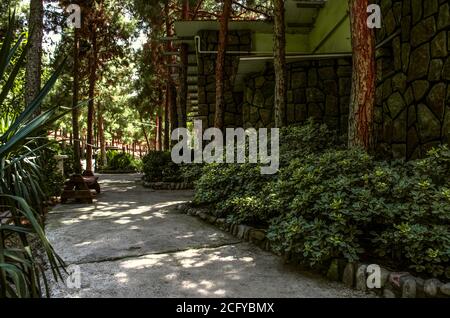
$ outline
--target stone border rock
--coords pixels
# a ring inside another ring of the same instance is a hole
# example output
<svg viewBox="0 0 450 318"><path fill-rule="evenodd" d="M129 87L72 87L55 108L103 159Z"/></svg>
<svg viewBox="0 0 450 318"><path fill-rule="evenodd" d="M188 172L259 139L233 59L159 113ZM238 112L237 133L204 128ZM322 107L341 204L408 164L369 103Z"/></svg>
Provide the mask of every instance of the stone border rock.
<svg viewBox="0 0 450 318"><path fill-rule="evenodd" d="M366 292L372 292L379 296L386 298L450 298L450 283L444 283L437 279L424 279L412 276L409 272L396 272L380 267L381 278L380 281L380 288L368 289L367 282L369 276L368 269L369 263L350 263L344 259L333 259L326 274L328 279L335 281L343 282L347 287ZM272 248L269 241L266 236L267 231L240 224L230 224L226 219L213 216L209 214L209 210L204 208L192 208L189 203L179 204L177 209L181 212L191 216L195 216L208 223L214 225L238 238L256 245L266 251L271 252L279 256L283 256Z"/></svg>
<svg viewBox="0 0 450 318"><path fill-rule="evenodd" d="M192 183L184 182L149 182L145 181L144 180L143 185L145 188L149 188L155 190L190 190L194 189L194 185Z"/></svg>

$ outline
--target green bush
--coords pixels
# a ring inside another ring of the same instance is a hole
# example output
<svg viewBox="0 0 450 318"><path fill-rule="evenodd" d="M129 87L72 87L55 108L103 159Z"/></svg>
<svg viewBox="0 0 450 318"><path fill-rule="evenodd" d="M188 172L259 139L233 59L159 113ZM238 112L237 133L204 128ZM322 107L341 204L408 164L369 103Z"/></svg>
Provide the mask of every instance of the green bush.
<svg viewBox="0 0 450 318"><path fill-rule="evenodd" d="M334 257L343 256L352 261L356 260L362 250L357 236L367 232L365 226L370 220L370 215L366 210L367 206L353 206L354 203L361 202L365 193L356 191L362 182L361 177L371 169L371 161L369 156L359 151L335 151L331 150L319 155L309 155L302 159L295 159L288 168L283 170L279 180L274 188L274 195L279 196L279 217L274 219L269 230L269 236L279 251L301 255L313 265L317 264Z"/></svg>
<svg viewBox="0 0 450 318"><path fill-rule="evenodd" d="M61 147L60 152L61 155L65 155L69 157L63 161L64 169L64 174L66 178L68 178L75 173L75 164L73 147L69 145L64 146L66 147Z"/></svg>
<svg viewBox="0 0 450 318"><path fill-rule="evenodd" d="M264 224L270 221L276 211L272 205L276 205L276 199L270 189L278 178L274 175L261 175L259 164L211 164L204 166L201 176L196 183L196 189L194 203L200 205L212 205L217 215L221 217L227 217L231 220L238 222L245 222L255 224ZM280 135L280 168L287 166L292 159L320 152L339 143L335 133L329 131L326 126L315 123L311 120L305 125L296 125L282 128Z"/></svg>
<svg viewBox="0 0 450 318"><path fill-rule="evenodd" d="M144 180L150 182L186 182L193 183L199 179L203 173L204 164L198 164L194 163L188 164L177 164L172 161L170 152L158 151L153 151L144 156L143 161Z"/></svg>
<svg viewBox="0 0 450 318"><path fill-rule="evenodd" d="M184 164L180 165L180 171L181 175L185 182L189 182L193 183L200 179L203 173L204 164L200 163L194 163L190 164Z"/></svg>
<svg viewBox="0 0 450 318"><path fill-rule="evenodd" d="M448 269L450 258L450 152L447 146L432 150L427 158L407 163L402 161L377 161L361 149L345 149L327 128L310 122L306 126L282 129L280 139L280 172L274 176L262 176L257 165L219 164L205 165L201 178L196 182L195 204L211 206L218 216L227 218L233 222L267 225L272 246L280 252L296 256L313 266L323 264L336 257L342 257L354 261L364 258L382 259L400 268L440 276Z"/></svg>
<svg viewBox="0 0 450 318"><path fill-rule="evenodd" d="M342 148L344 144L337 133L328 129L326 125L316 123L310 118L305 125L294 125L281 128L280 133L280 166L283 167L287 166L294 159L302 157L312 153L320 153L331 148Z"/></svg>
<svg viewBox="0 0 450 318"><path fill-rule="evenodd" d="M106 152L107 162L107 166L105 170L117 171L121 171L134 172L139 170L139 164L137 159L135 159L133 155L127 153L114 150L111 150Z"/></svg>
<svg viewBox="0 0 450 318"><path fill-rule="evenodd" d="M311 156L293 161L289 167L283 171L274 190L280 197L280 216L274 219L269 230L269 236L280 251L301 255L312 264L321 263L335 257L344 257L351 261L358 260L362 254L386 258L394 261L399 267L408 267L418 272L424 271L435 276L442 275L450 259L450 211L449 170L442 166L448 154L448 148L442 148L434 151L433 168L420 169L430 164L430 158L409 163L399 162L377 162L361 150L331 150L319 156ZM446 171L447 178L437 178L436 171Z"/></svg>
<svg viewBox="0 0 450 318"><path fill-rule="evenodd" d="M58 169L58 163L54 156L59 152L50 148L52 147L47 147L43 152L41 158L39 158L41 162L40 166L42 167L42 175L45 176L42 180L41 185L46 197L57 197L61 195L63 187L65 181L65 177Z"/></svg>
<svg viewBox="0 0 450 318"><path fill-rule="evenodd" d="M275 178L269 175L261 175L259 166L255 164L211 164L205 166L201 177L196 183L196 190L193 202L199 205L209 204L214 206L217 216L222 217L229 217L236 221L254 223L259 223L265 221L264 215L260 214L260 209L255 209L255 206L262 204L258 198L264 185ZM236 201L243 203L241 206Z"/></svg>
<svg viewBox="0 0 450 318"><path fill-rule="evenodd" d="M143 159L143 164L144 180L150 182L178 182L182 180L182 176L180 170L180 166L176 164L172 161L170 152L157 151L153 151L148 153Z"/></svg>

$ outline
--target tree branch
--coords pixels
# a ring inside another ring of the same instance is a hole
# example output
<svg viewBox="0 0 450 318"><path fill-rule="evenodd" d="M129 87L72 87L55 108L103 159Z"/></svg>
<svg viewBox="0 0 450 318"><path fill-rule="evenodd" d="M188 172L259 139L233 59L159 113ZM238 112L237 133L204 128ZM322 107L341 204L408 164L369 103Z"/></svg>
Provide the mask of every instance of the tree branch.
<svg viewBox="0 0 450 318"><path fill-rule="evenodd" d="M266 12L264 12L255 8L250 8L235 0L233 0L233 4L234 4L244 9L245 10L249 11L262 15L266 18L271 18L271 16Z"/></svg>
<svg viewBox="0 0 450 318"><path fill-rule="evenodd" d="M191 20L195 20L196 16L197 18L197 13L198 13L204 1L205 0L198 0L196 7L195 7L194 11L191 12Z"/></svg>

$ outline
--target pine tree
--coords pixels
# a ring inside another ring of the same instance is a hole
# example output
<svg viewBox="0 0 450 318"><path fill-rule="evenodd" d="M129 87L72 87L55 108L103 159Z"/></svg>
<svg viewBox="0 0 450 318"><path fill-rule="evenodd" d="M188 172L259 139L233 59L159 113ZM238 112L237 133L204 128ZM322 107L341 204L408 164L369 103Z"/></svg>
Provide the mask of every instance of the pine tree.
<svg viewBox="0 0 450 318"><path fill-rule="evenodd" d="M72 99L72 134L73 142L74 164L74 171L76 174L80 174L82 169L81 166L81 151L80 146L79 123L79 113L78 109L79 95L79 85L80 49L80 39L79 32L76 28L74 31L73 64L73 76Z"/></svg>
<svg viewBox="0 0 450 318"><path fill-rule="evenodd" d="M44 13L43 4L43 0L30 0L30 10L29 21L28 21L30 33L29 38L29 48L27 52L26 74L25 89L25 100L27 106L35 99L41 88L42 60L42 51L43 27L43 17Z"/></svg>
<svg viewBox="0 0 450 318"><path fill-rule="evenodd" d="M231 14L232 6L232 0L224 0L222 13L220 19L219 44L218 48L218 52L216 62L216 95L215 118L214 125L216 128L223 129L224 127L224 120L225 104L224 91L225 87L224 83L225 77L225 65L226 49L228 41L228 25Z"/></svg>
<svg viewBox="0 0 450 318"><path fill-rule="evenodd" d="M348 138L350 148L351 147L359 146L369 150L374 146L373 122L376 85L375 43L374 30L367 27L367 8L369 4L369 0L349 0L353 54L353 67L352 84L350 104Z"/></svg>
<svg viewBox="0 0 450 318"><path fill-rule="evenodd" d="M274 0L274 60L275 82L274 107L275 127L282 127L286 125L286 115L287 93L286 88L287 76L285 50L286 43L285 34L285 11L284 0Z"/></svg>

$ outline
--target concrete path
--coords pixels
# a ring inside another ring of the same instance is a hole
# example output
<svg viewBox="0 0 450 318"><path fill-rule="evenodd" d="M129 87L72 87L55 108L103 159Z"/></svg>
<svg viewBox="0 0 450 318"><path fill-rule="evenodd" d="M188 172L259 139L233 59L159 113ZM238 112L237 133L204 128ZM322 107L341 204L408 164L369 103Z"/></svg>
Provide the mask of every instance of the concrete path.
<svg viewBox="0 0 450 318"><path fill-rule="evenodd" d="M192 198L191 191L153 191L142 187L139 183L140 175L101 175L102 193L93 205L73 204L57 206L48 216L46 230L49 238L58 253L67 263L79 265L81 272L81 289L68 289L64 283L51 283L52 297L267 297L271 298L288 297L366 297L366 295L350 290L337 283L331 283L320 277L284 265L281 259L248 243L242 242L228 234L195 218L180 213L173 207Z"/></svg>

